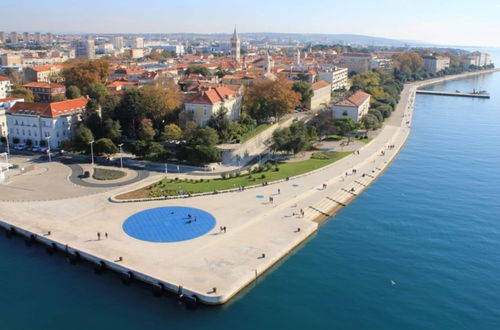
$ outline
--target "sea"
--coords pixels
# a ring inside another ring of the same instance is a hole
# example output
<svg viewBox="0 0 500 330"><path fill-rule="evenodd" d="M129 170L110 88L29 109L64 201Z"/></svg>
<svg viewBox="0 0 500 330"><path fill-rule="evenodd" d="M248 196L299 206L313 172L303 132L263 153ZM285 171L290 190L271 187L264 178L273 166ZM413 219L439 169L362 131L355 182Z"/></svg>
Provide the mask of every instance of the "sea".
<svg viewBox="0 0 500 330"><path fill-rule="evenodd" d="M486 90L491 94L491 100L418 94L410 138L399 155L385 173L360 196L335 216L323 224L317 234L232 301L224 306L189 308L170 296L155 298L148 288L135 284L125 287L114 273L96 275L90 266L84 264L70 265L62 255L48 256L42 247L27 247L21 239L9 239L0 234L0 330L29 329L218 329L500 329L500 72L443 83L429 88L440 90L459 91Z"/></svg>

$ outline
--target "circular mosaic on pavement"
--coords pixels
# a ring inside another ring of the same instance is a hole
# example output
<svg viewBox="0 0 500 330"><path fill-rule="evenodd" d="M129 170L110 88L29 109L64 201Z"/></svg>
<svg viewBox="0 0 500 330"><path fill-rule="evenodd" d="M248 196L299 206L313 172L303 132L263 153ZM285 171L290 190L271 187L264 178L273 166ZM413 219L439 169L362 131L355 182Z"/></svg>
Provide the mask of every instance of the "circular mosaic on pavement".
<svg viewBox="0 0 500 330"><path fill-rule="evenodd" d="M176 242L193 239L205 234L214 228L216 221L214 217L209 213L199 209L187 207L162 207L145 210L137 213L126 219L122 226L124 231L130 236L140 240L152 242Z"/></svg>

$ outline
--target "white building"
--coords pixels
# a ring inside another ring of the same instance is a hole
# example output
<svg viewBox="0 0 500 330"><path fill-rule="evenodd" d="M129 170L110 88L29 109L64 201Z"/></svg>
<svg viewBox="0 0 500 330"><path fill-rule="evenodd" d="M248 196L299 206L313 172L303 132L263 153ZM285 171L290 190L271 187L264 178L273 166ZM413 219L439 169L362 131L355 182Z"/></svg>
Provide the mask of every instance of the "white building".
<svg viewBox="0 0 500 330"><path fill-rule="evenodd" d="M124 47L124 38L121 36L114 36L112 41L114 49L117 51L121 52Z"/></svg>
<svg viewBox="0 0 500 330"><path fill-rule="evenodd" d="M50 149L57 149L61 141L72 137L77 124L81 119L82 114L88 101L84 96L80 98L58 102L46 103L36 103L18 102L11 108L7 112L7 124L9 131L9 141L12 143L16 142L29 144L30 140L33 145L42 145L46 143L41 141L50 141Z"/></svg>
<svg viewBox="0 0 500 330"><path fill-rule="evenodd" d="M326 107L330 103L331 95L332 88L330 83L324 80L321 80L311 85L311 89L313 90L313 94L308 105L309 109L314 111Z"/></svg>
<svg viewBox="0 0 500 330"><path fill-rule="evenodd" d="M17 102L24 102L24 99L20 98L1 98L0 101L0 137L5 138L7 137L8 128L7 123L7 119L6 114L9 109Z"/></svg>
<svg viewBox="0 0 500 330"><path fill-rule="evenodd" d="M432 72L438 72L443 70L449 67L450 65L450 57L429 55L430 56L423 56L424 62L424 68Z"/></svg>
<svg viewBox="0 0 500 330"><path fill-rule="evenodd" d="M132 47L130 48L144 48L144 38L142 37L135 37L132 41Z"/></svg>
<svg viewBox="0 0 500 330"><path fill-rule="evenodd" d="M336 103L332 108L332 115L334 119L337 119L346 117L350 118L356 122L359 122L364 115L368 113L370 106L370 101L371 95L366 93L362 91L358 91L346 99L342 101Z"/></svg>
<svg viewBox="0 0 500 330"><path fill-rule="evenodd" d="M6 98L11 89L11 84L10 80L6 77L2 76L0 76L0 99L2 99Z"/></svg>
<svg viewBox="0 0 500 330"><path fill-rule="evenodd" d="M203 89L187 99L184 103L185 107L185 116L188 121L195 121L200 126L206 125L212 115L216 115L222 109L228 110L226 116L230 119L235 121L239 119L242 105L242 97L240 92L222 85L222 86L213 88Z"/></svg>
<svg viewBox="0 0 500 330"><path fill-rule="evenodd" d="M332 91L344 88L345 89L349 89L350 85L348 77L348 68L335 68L335 69L323 71L318 73L318 79L328 81L331 85Z"/></svg>
<svg viewBox="0 0 500 330"><path fill-rule="evenodd" d="M77 58L94 59L95 57L95 44L94 40L90 39L86 39L88 40L80 40L76 42L75 49L75 54Z"/></svg>

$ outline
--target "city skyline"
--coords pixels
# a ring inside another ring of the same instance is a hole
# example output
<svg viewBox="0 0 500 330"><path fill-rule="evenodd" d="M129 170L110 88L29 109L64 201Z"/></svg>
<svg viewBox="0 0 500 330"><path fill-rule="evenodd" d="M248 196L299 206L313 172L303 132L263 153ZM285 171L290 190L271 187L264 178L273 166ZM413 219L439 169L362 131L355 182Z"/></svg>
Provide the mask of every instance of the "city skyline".
<svg viewBox="0 0 500 330"><path fill-rule="evenodd" d="M474 3L458 3L446 0L437 3L427 0L400 9L400 2L393 0L383 0L376 3L365 2L353 4L331 1L318 0L309 2L308 6L302 6L296 1L278 1L271 3L257 0L250 7L224 0L218 1L217 5L196 0L189 0L182 3L171 4L156 0L150 1L147 6L137 7L131 0L102 2L92 0L85 3L68 3L57 0L49 0L42 4L34 1L28 1L31 11L24 11L18 2L8 0L1 6L10 14L3 18L2 30L23 32L90 33L230 33L236 24L240 33L261 32L320 34L354 34L403 40L410 40L439 45L478 46L499 47L500 42L489 37L500 33L500 25L495 18L495 14L500 8L500 4L490 0L484 0ZM50 20L40 18L51 16Z"/></svg>

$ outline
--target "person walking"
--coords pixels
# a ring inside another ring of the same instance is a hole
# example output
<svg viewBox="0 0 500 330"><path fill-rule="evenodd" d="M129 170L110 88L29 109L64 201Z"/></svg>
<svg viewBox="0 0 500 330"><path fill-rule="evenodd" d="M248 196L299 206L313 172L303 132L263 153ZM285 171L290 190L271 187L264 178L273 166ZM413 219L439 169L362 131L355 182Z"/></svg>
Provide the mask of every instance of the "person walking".
<svg viewBox="0 0 500 330"><path fill-rule="evenodd" d="M98 241L99 240L100 240L101 235L99 231L97 234Z"/></svg>

